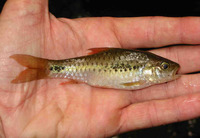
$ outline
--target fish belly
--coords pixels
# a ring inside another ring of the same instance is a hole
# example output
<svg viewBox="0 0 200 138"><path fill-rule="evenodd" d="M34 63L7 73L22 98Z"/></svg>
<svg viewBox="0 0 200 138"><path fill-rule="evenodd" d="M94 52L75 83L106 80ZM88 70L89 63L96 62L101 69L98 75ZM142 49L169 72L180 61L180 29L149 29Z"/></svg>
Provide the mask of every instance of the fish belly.
<svg viewBox="0 0 200 138"><path fill-rule="evenodd" d="M138 75L131 72L127 73L116 74L108 73L90 73L86 79L85 77L86 83L87 83L92 86L107 88L121 89L128 90L134 90L143 88L148 86L151 85L144 80L143 79L141 75ZM126 84L131 84L129 85L124 85Z"/></svg>

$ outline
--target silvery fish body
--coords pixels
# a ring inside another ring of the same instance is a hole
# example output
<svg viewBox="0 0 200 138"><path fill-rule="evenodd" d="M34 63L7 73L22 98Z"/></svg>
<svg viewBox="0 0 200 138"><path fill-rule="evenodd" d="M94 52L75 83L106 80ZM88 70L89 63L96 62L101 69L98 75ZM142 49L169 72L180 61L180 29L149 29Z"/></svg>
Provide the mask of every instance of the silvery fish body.
<svg viewBox="0 0 200 138"><path fill-rule="evenodd" d="M83 82L88 84L92 86L107 88L122 89L128 90L132 90L144 88L152 85L162 83L176 79L177 77L176 73L180 66L176 63L167 59L161 57L152 53L143 51L133 50L114 48L107 49L92 49L93 51L97 50L101 51L91 55L74 58L63 60L48 60L46 67L46 74L51 78L64 78L77 81L78 82Z"/></svg>

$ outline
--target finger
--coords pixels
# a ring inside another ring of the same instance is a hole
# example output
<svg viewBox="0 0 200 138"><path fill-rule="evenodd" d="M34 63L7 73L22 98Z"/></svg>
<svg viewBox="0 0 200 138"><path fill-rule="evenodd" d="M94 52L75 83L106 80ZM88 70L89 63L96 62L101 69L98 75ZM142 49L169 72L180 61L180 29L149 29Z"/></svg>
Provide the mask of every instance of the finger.
<svg viewBox="0 0 200 138"><path fill-rule="evenodd" d="M135 18L115 18L113 22L113 26L115 34L119 41L121 45L122 46L127 48L150 47L157 47L165 45L178 44L199 44L200 42L199 35L200 37L200 18L198 17L188 17L180 18L160 17L139 17Z"/></svg>
<svg viewBox="0 0 200 138"><path fill-rule="evenodd" d="M122 113L120 125L120 131L123 132L138 129L150 127L157 126L164 124L181 121L194 118L200 116L200 95L199 93L197 94L192 94L179 97L165 100L159 100L151 101L143 103L133 104L122 110Z"/></svg>
<svg viewBox="0 0 200 138"><path fill-rule="evenodd" d="M200 74L193 74L191 75L185 75L178 79L164 84L156 85L143 89L131 92L129 98L130 96L130 101L133 103L143 102L146 101L160 99L165 99L179 96L187 94L195 93L199 93L200 91Z"/></svg>
<svg viewBox="0 0 200 138"><path fill-rule="evenodd" d="M43 41L46 37L45 38L43 34L50 26L49 22L49 17L47 11L48 1L46 0L8 0L5 5L3 9L2 13L0 17L0 36L1 40L5 40L0 42L0 45L1 51L4 51L4 54L0 56L5 58L8 56L6 53L10 54L14 52L15 53L25 51L23 52L35 53L40 54L41 52L41 45L44 46L44 41Z"/></svg>
<svg viewBox="0 0 200 138"><path fill-rule="evenodd" d="M167 58L180 64L180 71L179 69L178 73L188 73L200 71L200 61L199 63L200 55L200 46L177 46L173 47L169 47L160 49L158 49L150 51L161 56Z"/></svg>
<svg viewBox="0 0 200 138"><path fill-rule="evenodd" d="M33 20L32 18L36 19L37 18L41 19L41 15L45 15L42 13L48 13L48 0L7 0L7 1L4 6L1 15L1 19L10 19L8 20L16 19L17 17L18 21L20 18L28 18L32 21Z"/></svg>

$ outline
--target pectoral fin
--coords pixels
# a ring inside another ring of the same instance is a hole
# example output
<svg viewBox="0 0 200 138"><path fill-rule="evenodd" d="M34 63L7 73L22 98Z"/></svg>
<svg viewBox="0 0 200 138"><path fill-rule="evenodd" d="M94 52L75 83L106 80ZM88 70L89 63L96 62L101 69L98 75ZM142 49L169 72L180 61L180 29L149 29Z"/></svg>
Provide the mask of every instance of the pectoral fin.
<svg viewBox="0 0 200 138"><path fill-rule="evenodd" d="M140 86L144 84L144 81L138 81L134 82L123 83L120 85L129 86Z"/></svg>

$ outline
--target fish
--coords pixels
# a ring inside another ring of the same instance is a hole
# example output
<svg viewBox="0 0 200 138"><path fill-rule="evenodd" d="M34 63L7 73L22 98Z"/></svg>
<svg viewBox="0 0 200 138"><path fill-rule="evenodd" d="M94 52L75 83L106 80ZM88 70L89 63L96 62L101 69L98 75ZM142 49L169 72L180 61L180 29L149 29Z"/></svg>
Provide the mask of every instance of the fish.
<svg viewBox="0 0 200 138"><path fill-rule="evenodd" d="M108 88L126 90L135 90L145 88L157 84L163 83L174 80L180 77L177 73L178 69L181 68L179 64L170 60L157 55L150 52L130 49L114 48L93 48L88 50L92 51L88 55L84 56L66 59L58 60L47 59L36 57L29 55L17 54L10 56L10 57L23 66L28 67L23 71L13 80L10 82L16 84L28 82L36 80L54 78L65 79L69 82L81 83L85 83L91 86L104 88Z"/></svg>

